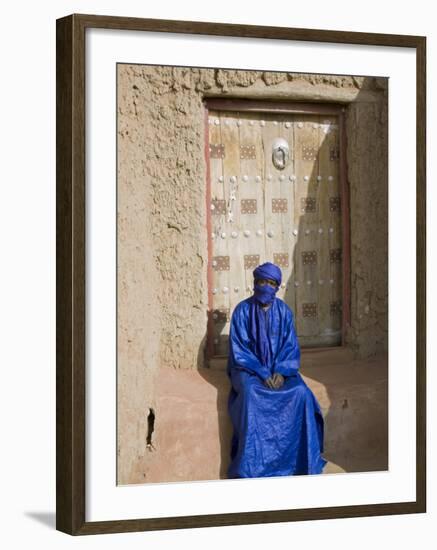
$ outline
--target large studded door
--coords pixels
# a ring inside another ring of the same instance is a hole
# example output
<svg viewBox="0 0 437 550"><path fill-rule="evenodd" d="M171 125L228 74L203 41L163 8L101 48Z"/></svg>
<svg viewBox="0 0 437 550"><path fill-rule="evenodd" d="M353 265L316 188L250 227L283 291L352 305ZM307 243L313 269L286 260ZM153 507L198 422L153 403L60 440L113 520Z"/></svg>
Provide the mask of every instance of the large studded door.
<svg viewBox="0 0 437 550"><path fill-rule="evenodd" d="M341 201L339 179L339 142L337 117L332 115L286 114L209 110L209 144L209 248L210 252L209 279L210 305L208 329L209 356L227 355L230 317L237 303L253 294L253 268L267 260L281 266L283 282L277 296L289 304L295 315L296 327L301 347L317 347L341 344L342 292Z"/></svg>

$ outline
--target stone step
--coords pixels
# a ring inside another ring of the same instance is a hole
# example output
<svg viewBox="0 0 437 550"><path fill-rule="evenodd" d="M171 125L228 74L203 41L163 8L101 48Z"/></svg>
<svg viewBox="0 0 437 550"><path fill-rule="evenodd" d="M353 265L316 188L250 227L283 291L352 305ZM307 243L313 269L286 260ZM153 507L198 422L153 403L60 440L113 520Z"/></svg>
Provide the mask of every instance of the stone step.
<svg viewBox="0 0 437 550"><path fill-rule="evenodd" d="M313 348L303 348L301 351L301 367L336 364L342 364L350 362L354 360L354 353L349 347L343 346L337 346L333 347ZM227 363L227 356L218 356L210 359L208 364L209 368L221 370L225 370Z"/></svg>

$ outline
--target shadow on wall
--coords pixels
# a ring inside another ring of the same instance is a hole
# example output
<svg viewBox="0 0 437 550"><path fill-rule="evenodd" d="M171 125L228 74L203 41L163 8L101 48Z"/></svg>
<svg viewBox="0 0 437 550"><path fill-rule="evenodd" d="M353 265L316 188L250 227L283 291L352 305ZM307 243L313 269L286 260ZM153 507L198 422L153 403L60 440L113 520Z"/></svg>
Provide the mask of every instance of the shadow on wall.
<svg viewBox="0 0 437 550"><path fill-rule="evenodd" d="M321 405L325 420L325 446L324 455L326 459L348 472L380 471L388 468L388 359L386 354L369 360L354 361L350 355L348 362L336 363L330 356L331 351L325 351L324 355L319 353L319 363L311 365L306 359L307 354L302 354L301 373ZM198 352L198 369L202 377L217 390L217 409L221 455L220 468L220 479L226 478L226 473L229 462L232 429L227 407L227 403L230 387L230 382L224 369L208 368L205 363L206 334ZM306 230L310 229L312 236L314 231L321 237L327 236L318 232L320 219L318 215L308 214L300 217L294 255L298 254L305 250ZM303 196L329 201L329 194L323 186L329 184L324 176L321 184L317 180L318 163L309 177L307 192ZM292 273L287 283L284 299L289 304L295 304L294 280L303 285L308 283L302 278L302 273L298 273L294 278ZM329 158L329 143L326 139L322 144L319 153ZM331 333L332 341L341 342L341 312L337 334ZM302 315L301 304L297 303L298 311L293 310L296 316ZM324 267L329 270L330 260L328 252ZM329 281L330 277L325 277L323 284L335 286ZM294 256L292 266L298 265L297 258ZM341 234L336 247L341 248ZM342 226L336 225L334 231L340 231ZM335 290L341 297L341 286ZM310 283L319 285L319 280L314 280ZM297 324L299 338L299 322ZM339 346L334 344L333 350ZM367 235L361 235L362 240Z"/></svg>

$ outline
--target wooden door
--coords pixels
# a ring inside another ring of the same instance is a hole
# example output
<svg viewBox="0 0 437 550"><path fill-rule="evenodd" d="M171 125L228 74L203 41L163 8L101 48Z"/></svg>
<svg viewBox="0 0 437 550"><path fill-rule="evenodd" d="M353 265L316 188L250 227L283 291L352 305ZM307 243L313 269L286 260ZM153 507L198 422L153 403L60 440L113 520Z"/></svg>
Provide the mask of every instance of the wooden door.
<svg viewBox="0 0 437 550"><path fill-rule="evenodd" d="M276 264L282 269L283 281L277 296L288 304L295 315L296 327L301 347L335 346L341 344L342 326L342 230L340 185L338 116L323 114L285 113L208 110L208 174L209 280L210 304L208 328L208 356L226 356L228 352L228 339L231 314L237 303L253 294L253 269L267 260Z"/></svg>

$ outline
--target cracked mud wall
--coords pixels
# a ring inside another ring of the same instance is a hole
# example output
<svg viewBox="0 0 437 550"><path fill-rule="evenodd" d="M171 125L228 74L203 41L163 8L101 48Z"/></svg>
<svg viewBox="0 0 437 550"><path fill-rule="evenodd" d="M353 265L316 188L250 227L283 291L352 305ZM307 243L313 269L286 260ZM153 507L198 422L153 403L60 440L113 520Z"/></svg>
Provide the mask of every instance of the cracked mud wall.
<svg viewBox="0 0 437 550"><path fill-rule="evenodd" d="M146 447L147 419L150 407L156 411L156 426L160 424L154 388L160 365L188 369L202 367L207 321L207 247L204 142L204 97L222 97L300 101L343 102L346 108L348 179L350 188L351 242L351 325L346 340L358 357L366 357L388 349L387 220L388 197L387 164L387 111L388 79L377 78L139 65L117 64L118 236L118 484L147 482L147 468L151 461L159 460L159 452L149 452ZM160 436L157 428L153 435L158 445Z"/></svg>

